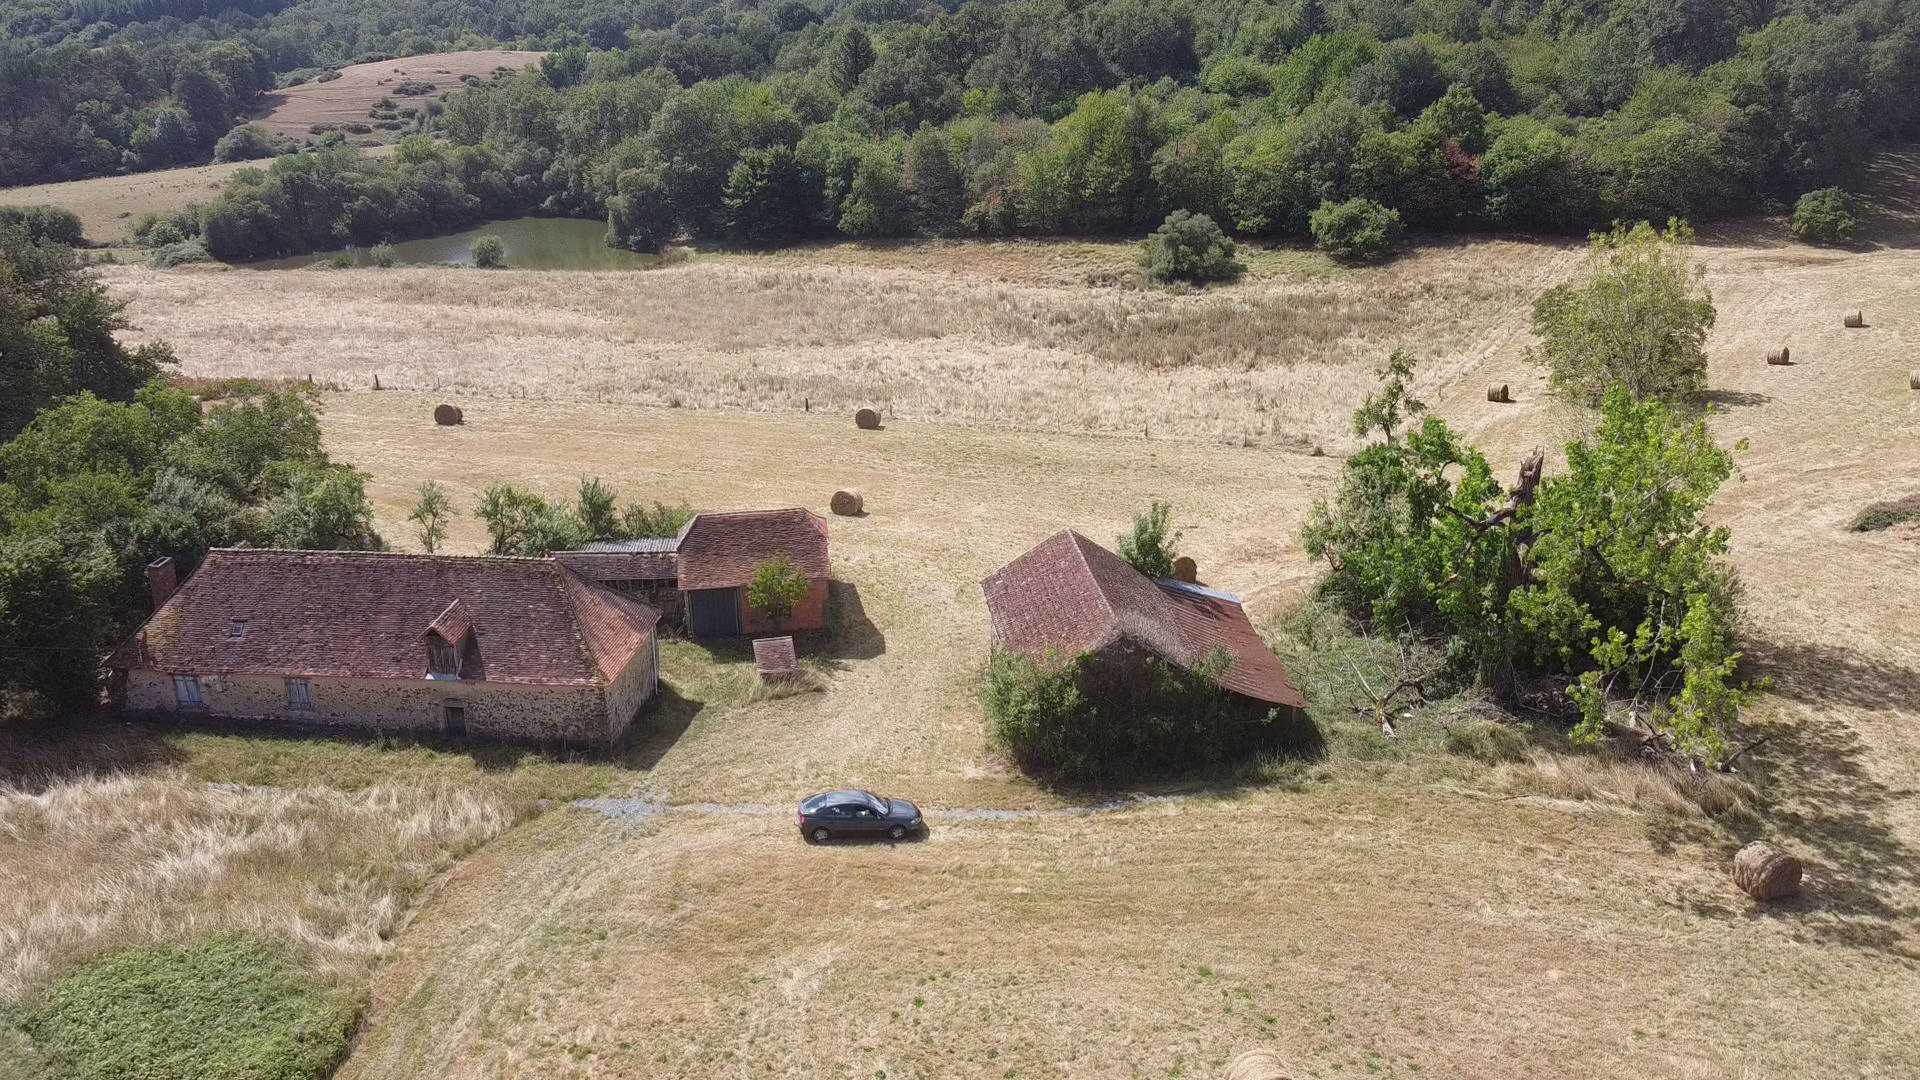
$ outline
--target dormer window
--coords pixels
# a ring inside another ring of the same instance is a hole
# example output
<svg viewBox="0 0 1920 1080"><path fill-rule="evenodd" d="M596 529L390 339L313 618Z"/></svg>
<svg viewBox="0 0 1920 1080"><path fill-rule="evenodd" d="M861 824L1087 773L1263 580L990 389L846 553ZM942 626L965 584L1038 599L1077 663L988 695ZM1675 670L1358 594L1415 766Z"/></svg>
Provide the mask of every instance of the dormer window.
<svg viewBox="0 0 1920 1080"><path fill-rule="evenodd" d="M239 639L244 638L247 624L247 620L243 619L237 619L232 621L228 637L235 639Z"/></svg>
<svg viewBox="0 0 1920 1080"><path fill-rule="evenodd" d="M458 677L460 670L460 657L454 646L437 636L431 636L428 640L428 669L430 675L448 677Z"/></svg>

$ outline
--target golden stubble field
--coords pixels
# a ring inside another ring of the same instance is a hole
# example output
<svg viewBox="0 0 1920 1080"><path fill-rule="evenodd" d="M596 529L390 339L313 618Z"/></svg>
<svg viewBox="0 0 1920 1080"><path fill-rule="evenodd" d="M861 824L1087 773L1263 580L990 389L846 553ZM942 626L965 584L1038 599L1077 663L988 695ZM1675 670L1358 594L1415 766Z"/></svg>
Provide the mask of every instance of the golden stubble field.
<svg viewBox="0 0 1920 1080"><path fill-rule="evenodd" d="M340 67L338 79L312 81L266 93L252 121L270 132L299 140L309 138L311 125L368 123L370 110L383 98L391 98L397 105L418 104L447 92L463 89L462 75L488 79L498 69L518 70L541 59L545 52L514 50L477 50L427 54ZM398 95L393 88L408 81L432 84L434 90L422 95Z"/></svg>
<svg viewBox="0 0 1920 1080"><path fill-rule="evenodd" d="M1742 474L1716 502L1750 592L1752 651L1780 685L1755 714L1777 734L1752 762L1766 805L1757 824L1723 827L1572 787L1561 798L1487 768L1327 767L1292 790L1262 790L1081 817L1006 769L987 747L973 685L988 639L977 579L1054 530L1071 525L1106 543L1149 498L1170 498L1205 581L1244 595L1260 620L1296 606L1315 576L1292 538L1312 499L1330 490L1369 365L1396 343L1427 356L1423 392L1507 470L1532 446L1561 443L1585 421L1547 402L1524 360L1527 302L1579 263L1573 249L1490 241L1428 251L1378 270L1340 273L1305 256L1264 255L1247 283L1193 296L1088 285L1128 255L1117 244L850 249L719 259L633 276L434 271L109 273L146 333L174 342L190 375L306 376L349 389L327 394L329 448L368 471L384 532L408 547L405 511L421 479L447 482L464 510L485 484L504 478L559 497L592 473L634 496L718 508L823 504L836 486L864 488L870 516L832 520L837 571L858 593L825 693L745 705L685 646L669 652L676 720L614 791L668 802L666 813L620 816L562 807L460 862L401 932L345 1077L1207 1077L1242 1048L1272 1046L1312 1076L1897 1077L1920 1073L1920 810L1918 529L1854 535L1843 524L1863 502L1911 492L1920 395L1906 390L1920 311L1920 255L1722 244L1702 248L1721 315L1712 343L1720 438L1744 442ZM791 832L791 799L839 783L912 795L934 813L924 844L807 848ZM1811 861L1808 898L1757 911L1724 881L1725 858L1750 834L1778 838ZM845 413L866 400L892 404L886 431L855 432ZM435 429L427 413L441 399L463 405L466 427ZM1513 383L1518 405L1484 402L1493 381ZM1763 351L1783 342L1799 363L1768 369ZM1859 307L1872 327L1842 332L1840 312ZM479 525L462 521L455 548L477 550ZM958 815L965 808L1041 810L1030 816Z"/></svg>

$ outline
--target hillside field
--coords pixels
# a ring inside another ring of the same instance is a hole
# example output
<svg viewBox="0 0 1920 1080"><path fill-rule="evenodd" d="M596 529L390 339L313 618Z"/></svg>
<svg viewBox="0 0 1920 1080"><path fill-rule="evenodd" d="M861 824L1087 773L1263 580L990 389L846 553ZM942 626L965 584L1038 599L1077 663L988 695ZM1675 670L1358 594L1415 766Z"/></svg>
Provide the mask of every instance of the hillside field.
<svg viewBox="0 0 1920 1080"><path fill-rule="evenodd" d="M485 80L499 67L516 71L546 55L541 51L477 50L425 54L340 67L338 79L310 82L267 92L253 121L270 132L299 140L308 139L312 125L341 125L369 122L368 112L383 98L390 98L397 105L416 105L445 93L462 89L461 76L473 76ZM410 96L398 93L395 88L405 82L431 83L432 91Z"/></svg>
<svg viewBox="0 0 1920 1080"><path fill-rule="evenodd" d="M1588 420L1549 401L1525 354L1530 300L1580 265L1577 247L1503 240L1448 244L1357 272L1293 251L1256 252L1245 282L1196 294L1127 288L1125 244L839 246L609 275L432 269L324 272L106 270L145 335L172 341L188 377L313 377L325 392L328 450L366 470L385 536L411 550L406 511L422 479L447 483L463 511L495 480L563 497L587 474L633 496L713 509L824 504L835 487L863 488L869 516L831 521L844 629L815 648L826 692L755 704L739 650L667 649L669 698L640 749L597 777L605 802L555 808L457 864L400 931L344 1077L1209 1077L1241 1049L1272 1046L1310 1077L1900 1077L1920 1072L1910 1018L1920 1012L1920 647L1920 527L1857 535L1844 525L1865 502L1913 493L1920 396L1906 387L1920 344L1920 253L1899 245L1836 252L1729 234L1700 247L1720 314L1711 342L1716 435L1745 449L1712 514L1730 525L1748 599L1752 666L1778 681L1751 719L1774 738L1746 761L1754 813L1709 820L1636 767L1540 749L1523 761L1492 765L1440 750L1445 715L1423 714L1391 745L1357 727L1337 691L1318 716L1335 737L1326 762L1269 770L1270 784L1088 815L1009 770L988 745L974 689L989 637L978 580L1054 530L1072 526L1107 544L1151 498L1168 498L1204 581L1242 595L1306 682L1327 675L1289 627L1316 575L1294 539L1312 499L1330 492L1371 367L1395 345L1422 355L1421 392L1507 474L1532 446L1558 447ZM808 848L792 833L792 800L837 784L907 795L928 808L934 831L922 844ZM1806 898L1757 910L1725 880L1730 852L1755 835L1778 840L1810 861ZM884 431L856 432L847 414L871 402L889 415ZM442 400L462 405L466 425L436 429L428 414ZM452 549L478 551L481 527L463 517ZM1511 383L1517 404L1486 402L1490 382ZM1785 342L1797 363L1768 368L1764 351Z"/></svg>

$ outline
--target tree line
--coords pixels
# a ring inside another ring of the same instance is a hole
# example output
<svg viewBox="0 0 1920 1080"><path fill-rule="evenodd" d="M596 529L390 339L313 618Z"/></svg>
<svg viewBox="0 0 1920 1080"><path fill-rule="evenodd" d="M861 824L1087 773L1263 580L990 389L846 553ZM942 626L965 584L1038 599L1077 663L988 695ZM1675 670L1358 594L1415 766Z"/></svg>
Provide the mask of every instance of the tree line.
<svg viewBox="0 0 1920 1080"><path fill-rule="evenodd" d="M1789 200L1813 188L1855 185L1876 142L1914 137L1920 120L1920 8L1880 2L1724 5L1705 0L1620 0L1582 5L1426 0L1414 2L1051 0L914 7L894 0L784 1L739 9L690 1L587 8L565 18L527 6L434 5L414 30L378 39L393 50L505 42L557 50L523 76L452 96L437 123L455 147L488 147L505 162L499 184L537 211L609 219L615 241L643 249L679 233L771 245L813 236L1143 232L1177 209L1206 215L1245 235L1304 235L1321 204L1364 198L1398 211L1409 226L1574 230L1615 220L1699 219ZM222 45L256 50L273 70L317 58L273 43L297 25L355 42L351 27L384 20L356 0L304 0L244 25L195 23L198 32L232 31ZM129 24L106 39L157 31L164 21ZM72 129L72 109L38 129Z"/></svg>

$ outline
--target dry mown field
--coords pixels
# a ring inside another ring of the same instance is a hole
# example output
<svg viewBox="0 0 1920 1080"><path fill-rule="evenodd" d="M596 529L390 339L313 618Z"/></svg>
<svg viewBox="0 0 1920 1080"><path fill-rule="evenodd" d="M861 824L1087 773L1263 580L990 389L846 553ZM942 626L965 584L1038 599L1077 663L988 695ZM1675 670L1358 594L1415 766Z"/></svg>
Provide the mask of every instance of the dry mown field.
<svg viewBox="0 0 1920 1080"><path fill-rule="evenodd" d="M518 70L546 55L540 51L479 50L420 55L341 67L339 79L309 82L267 93L253 121L269 131L296 139L307 139L314 124L337 125L369 122L368 112L382 98L391 97L397 105L416 104L442 93L460 89L463 74L487 80L498 67ZM425 95L401 96L393 89L407 80L432 84L434 90Z"/></svg>
<svg viewBox="0 0 1920 1080"><path fill-rule="evenodd" d="M1171 498L1206 581L1244 595L1263 620L1298 605L1314 575L1292 538L1312 498L1330 489L1368 366L1396 343L1428 356L1423 389L1439 411L1488 447L1503 472L1531 446L1561 442L1583 419L1545 403L1523 359L1528 301L1578 263L1571 249L1489 241L1429 251L1382 269L1349 273L1277 253L1239 286L1189 297L1091 285L1128 256L1121 246L1006 244L942 250L842 248L622 275L410 271L110 273L146 333L174 341L190 375L306 376L353 389L327 395L329 447L369 471L383 531L406 545L405 509L421 479L446 481L466 509L484 484L506 478L556 496L596 473L631 495L713 508L824 503L835 486L866 489L869 517L833 520L836 569L852 586L825 693L752 705L739 694L733 655L669 649L670 706L612 790L673 807L624 817L571 807L547 814L459 864L402 933L345 1077L1206 1077L1242 1048L1271 1045L1312 1076L1901 1077L1920 1074L1920 737L1918 528L1854 535L1843 524L1862 503L1913 491L1920 397L1905 387L1920 344L1920 253L1723 245L1704 248L1721 315L1712 350L1720 437L1748 444L1714 514L1731 525L1752 608L1753 653L1780 684L1755 714L1777 734L1751 761L1764 805L1754 821L1715 824L1624 794L1621 776L1343 752L1295 785L1095 815L959 816L956 808L1059 810L1063 802L1010 773L988 748L972 686L988 637L977 579L1056 528L1074 526L1105 542L1151 497ZM807 848L791 833L790 799L841 782L900 791L930 807L935 832L921 844ZM1807 898L1756 911L1724 879L1727 856L1752 834L1777 838L1811 861ZM845 413L869 400L893 405L886 431L855 432ZM428 410L443 398L464 406L466 427L435 429ZM1513 383L1519 404L1486 404L1488 381ZM1768 369L1763 351L1783 342L1800 364ZM1873 326L1843 333L1839 313L1858 306ZM481 530L463 520L454 546L475 550Z"/></svg>

